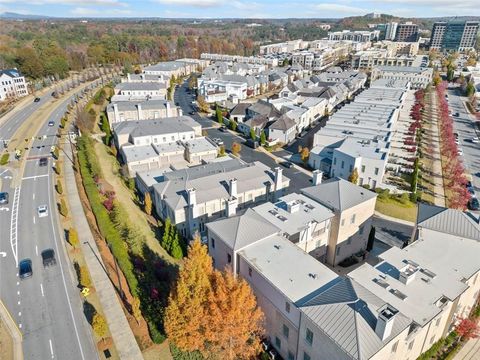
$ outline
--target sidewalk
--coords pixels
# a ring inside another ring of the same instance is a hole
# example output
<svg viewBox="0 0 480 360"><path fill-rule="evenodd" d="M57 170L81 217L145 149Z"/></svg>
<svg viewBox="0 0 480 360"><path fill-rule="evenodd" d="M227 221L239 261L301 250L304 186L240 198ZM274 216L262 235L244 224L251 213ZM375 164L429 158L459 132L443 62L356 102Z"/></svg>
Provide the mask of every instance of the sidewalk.
<svg viewBox="0 0 480 360"><path fill-rule="evenodd" d="M79 241L81 245L84 257L97 293L117 351L119 355L120 359L131 360L143 360L142 354L121 306L115 290L106 272L99 252L90 229L82 207L78 190L76 184L74 170L68 161L64 161L64 166L66 189L74 223L79 236ZM67 155L71 158L72 155L70 146L66 145L64 149Z"/></svg>
<svg viewBox="0 0 480 360"><path fill-rule="evenodd" d="M399 223L405 225L411 226L415 226L415 224L416 223L405 220L385 215L377 211L374 212L376 213L374 213L376 217L384 219L390 221Z"/></svg>
<svg viewBox="0 0 480 360"><path fill-rule="evenodd" d="M274 154L266 150L262 147L258 147L257 150L258 151L262 152L273 159L274 160L278 163L283 161L287 161L287 159L285 159ZM313 173L310 171L298 165L292 161L291 161L295 169L298 170L311 177L313 176Z"/></svg>
<svg viewBox="0 0 480 360"><path fill-rule="evenodd" d="M22 334L17 325L4 305L0 300L0 319L6 327L8 332L12 338L13 342L13 358L10 360L23 360L24 356L23 355L22 342L23 338Z"/></svg>
<svg viewBox="0 0 480 360"><path fill-rule="evenodd" d="M433 160L433 175L432 179L434 184L434 204L438 206L445 207L446 205L444 189L440 147L439 130L438 118L437 109L437 96L435 91L429 96L432 96L432 105L433 109L431 121L432 121L432 129L435 135L432 139L433 151L432 155L434 159Z"/></svg>
<svg viewBox="0 0 480 360"><path fill-rule="evenodd" d="M469 339L466 343L455 356L452 360L480 360L480 341L479 337L474 339Z"/></svg>

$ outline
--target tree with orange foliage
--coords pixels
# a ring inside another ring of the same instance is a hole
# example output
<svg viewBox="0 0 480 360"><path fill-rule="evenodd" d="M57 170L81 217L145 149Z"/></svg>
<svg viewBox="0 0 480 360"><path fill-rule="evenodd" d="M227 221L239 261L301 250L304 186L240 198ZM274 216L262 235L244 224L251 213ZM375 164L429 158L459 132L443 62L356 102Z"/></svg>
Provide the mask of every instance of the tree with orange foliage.
<svg viewBox="0 0 480 360"><path fill-rule="evenodd" d="M208 295L210 291L210 278L213 272L212 261L207 251L207 248L201 244L199 237L196 237L189 247L188 254L183 266L179 272L177 282L170 295L169 299L169 303L165 311L164 325L166 333L171 341L182 351L194 351L196 350L205 351L205 340L206 326L208 326L207 316L208 304Z"/></svg>
<svg viewBox="0 0 480 360"><path fill-rule="evenodd" d="M229 360L255 358L261 350L259 338L263 333L263 313L257 305L255 296L247 282L243 279L234 277L230 271L221 272L215 270L212 276L212 284L209 296L209 326L207 329L206 338L208 342L206 357L211 357Z"/></svg>
<svg viewBox="0 0 480 360"><path fill-rule="evenodd" d="M465 318L460 321L455 330L461 339L466 340L474 338L478 338L480 335L479 328L477 322L473 320L466 318Z"/></svg>

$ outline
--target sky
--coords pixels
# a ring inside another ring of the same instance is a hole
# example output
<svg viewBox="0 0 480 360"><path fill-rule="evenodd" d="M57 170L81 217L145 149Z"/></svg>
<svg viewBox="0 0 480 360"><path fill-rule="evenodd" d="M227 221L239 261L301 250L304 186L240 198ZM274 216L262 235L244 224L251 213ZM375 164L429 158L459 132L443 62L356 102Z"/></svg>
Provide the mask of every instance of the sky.
<svg viewBox="0 0 480 360"><path fill-rule="evenodd" d="M153 17L172 18L340 18L348 16L362 15L372 12L384 13L404 17L424 17L445 16L480 15L479 0L368 0L361 1L343 0L243 0L22 0L0 0L0 12L13 12L25 14L45 15L63 17Z"/></svg>

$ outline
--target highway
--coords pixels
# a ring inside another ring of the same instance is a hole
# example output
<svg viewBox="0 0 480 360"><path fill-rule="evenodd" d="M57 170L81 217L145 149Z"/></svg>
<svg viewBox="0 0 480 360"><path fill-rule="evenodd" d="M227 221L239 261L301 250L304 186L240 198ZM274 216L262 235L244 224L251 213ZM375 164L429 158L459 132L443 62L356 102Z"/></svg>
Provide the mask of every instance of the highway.
<svg viewBox="0 0 480 360"><path fill-rule="evenodd" d="M33 142L22 173L17 175L19 180L14 183L12 170L0 168L1 190L9 192L10 196L9 203L0 212L0 251L8 253L6 257L0 259L0 296L17 323L23 334L24 359L75 359L82 360L99 359L90 329L83 313L83 304L76 286L77 280L65 250L63 230L59 224L54 191L53 160L50 155L51 146L57 142L56 134L60 120L74 95L60 102L47 120L55 120L55 126L50 126L45 121ZM17 264L20 260L27 258L32 259L33 277L19 280ZM57 262L55 266L44 269L41 258L41 251L51 248L55 250ZM30 111L34 112L36 108L29 105L18 113L19 122ZM48 216L39 218L37 208L41 205L48 205ZM37 160L43 156L48 157L49 161L48 166L40 167ZM42 104L51 95L44 95L41 102L33 104Z"/></svg>

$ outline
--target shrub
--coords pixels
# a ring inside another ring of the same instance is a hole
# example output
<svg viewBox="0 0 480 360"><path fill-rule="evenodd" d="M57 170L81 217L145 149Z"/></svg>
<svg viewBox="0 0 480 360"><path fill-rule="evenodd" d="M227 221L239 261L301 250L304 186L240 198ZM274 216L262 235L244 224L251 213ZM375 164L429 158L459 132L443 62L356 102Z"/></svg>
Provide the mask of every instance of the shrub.
<svg viewBox="0 0 480 360"><path fill-rule="evenodd" d="M159 344L163 343L166 339L166 338L153 322L149 321L147 321L147 323L150 335L151 338L154 343ZM173 358L177 359L176 357Z"/></svg>
<svg viewBox="0 0 480 360"><path fill-rule="evenodd" d="M76 248L79 244L78 234L76 230L74 228L70 228L68 231L68 241L72 247Z"/></svg>
<svg viewBox="0 0 480 360"><path fill-rule="evenodd" d="M9 155L10 157L9 153L6 153L2 155L0 159L0 165L4 165L8 164L9 160Z"/></svg>
<svg viewBox="0 0 480 360"><path fill-rule="evenodd" d="M403 193L398 197L399 201L403 204L408 204L409 202L409 193Z"/></svg>
<svg viewBox="0 0 480 360"><path fill-rule="evenodd" d="M64 199L61 199L59 205L59 211L62 216L67 217L68 213L68 210Z"/></svg>
<svg viewBox="0 0 480 360"><path fill-rule="evenodd" d="M62 194L63 192L62 184L61 184L60 180L57 180L56 189L56 190L58 194Z"/></svg>

